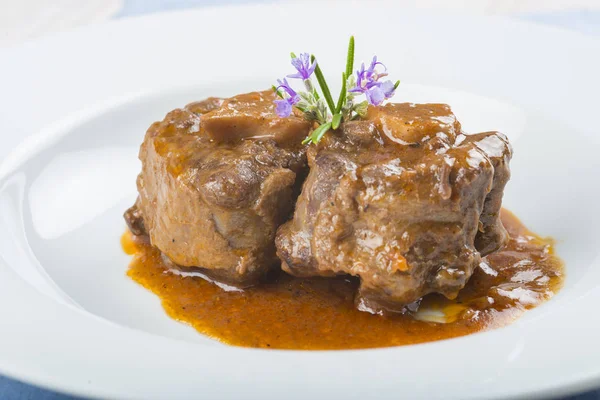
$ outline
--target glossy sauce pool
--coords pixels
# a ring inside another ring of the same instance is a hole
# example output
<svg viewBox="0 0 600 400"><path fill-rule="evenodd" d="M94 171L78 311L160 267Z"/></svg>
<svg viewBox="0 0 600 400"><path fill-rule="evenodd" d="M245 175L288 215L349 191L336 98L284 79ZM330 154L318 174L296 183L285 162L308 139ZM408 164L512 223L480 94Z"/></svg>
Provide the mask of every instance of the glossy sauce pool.
<svg viewBox="0 0 600 400"><path fill-rule="evenodd" d="M121 243L125 251L134 256L127 273L131 278L160 297L165 310L172 318L190 324L201 333L231 345L265 348L318 350L323 349L351 349L396 346L446 339L506 325L522 314L526 309L533 308L554 295L561 287L564 277L562 261L554 255L552 240L543 239L526 229L513 214L503 209L502 220L512 238L505 248L485 258L457 299L449 300L437 295L426 296L419 304L413 304L404 314L386 315L374 315L356 310L354 302L358 281L350 277L297 279L281 272L275 274L263 284L243 291L227 291L199 277L183 276L169 269L163 262L160 252L142 239L125 232Z"/></svg>

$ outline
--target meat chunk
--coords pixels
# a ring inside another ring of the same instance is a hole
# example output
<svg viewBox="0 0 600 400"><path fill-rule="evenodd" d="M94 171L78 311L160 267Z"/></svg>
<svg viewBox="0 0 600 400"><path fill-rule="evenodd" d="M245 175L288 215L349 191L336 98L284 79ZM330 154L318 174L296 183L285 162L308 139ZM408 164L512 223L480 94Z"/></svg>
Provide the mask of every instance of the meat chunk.
<svg viewBox="0 0 600 400"><path fill-rule="evenodd" d="M286 143L292 141L301 141L310 127L310 123L301 117L293 115L288 118L279 118L273 111L273 105L274 95L272 91L256 92L239 95L224 101L221 107L202 116L202 125L207 134L214 140L218 142L226 142L243 138L257 138L264 139L269 138L274 140L278 143Z"/></svg>
<svg viewBox="0 0 600 400"><path fill-rule="evenodd" d="M143 217L140 210L138 205L139 201L139 197L134 205L125 211L124 216L125 220L130 232L137 236L143 236L147 235L147 233L144 224Z"/></svg>
<svg viewBox="0 0 600 400"><path fill-rule="evenodd" d="M506 137L502 134L498 132L485 132L466 136L466 142L474 144L479 150L483 151L493 164L494 170L494 175L492 188L485 200L484 207L480 219L481 225L475 240L475 246L483 257L500 249L508 241L508 234L500 220L500 213L504 188L510 177L509 161L512 155L512 149Z"/></svg>
<svg viewBox="0 0 600 400"><path fill-rule="evenodd" d="M443 134L447 136L449 141L453 141L461 129L460 125L449 106L445 104L430 104L426 107L418 106L413 103L392 103L379 107L369 107L367 114L366 119L371 120L375 123L378 129L386 138L392 142L404 145L416 144L420 142L429 140L437 135Z"/></svg>
<svg viewBox="0 0 600 400"><path fill-rule="evenodd" d="M275 252L274 237L277 227L288 218L293 209L293 193L297 185L298 175L305 175L306 163L305 149L299 144L309 131L310 125L299 117L283 121L274 114L274 95L271 91L241 95L227 100L212 98L170 112L163 121L154 123L147 132L139 154L143 169L137 180L139 196L135 206L126 212L125 216L134 234L147 233L151 242L172 262L182 267L198 267L208 276L240 287L251 285L278 262ZM279 135L281 125L289 128L284 135ZM233 111L242 102L244 107Z"/></svg>
<svg viewBox="0 0 600 400"><path fill-rule="evenodd" d="M328 132L318 146L308 149L309 173L297 203L293 219L279 228L276 239L277 250L284 270L296 276L326 276L348 274L360 277L361 283L357 302L359 309L372 312L397 311L433 291L454 299L481 261L481 252L488 253L502 246L508 237L498 217L504 185L508 179L508 162L512 153L505 137L494 132L469 136L462 134L460 125L448 106L436 104L393 104L382 107L370 107L366 120L345 123L339 130Z"/></svg>

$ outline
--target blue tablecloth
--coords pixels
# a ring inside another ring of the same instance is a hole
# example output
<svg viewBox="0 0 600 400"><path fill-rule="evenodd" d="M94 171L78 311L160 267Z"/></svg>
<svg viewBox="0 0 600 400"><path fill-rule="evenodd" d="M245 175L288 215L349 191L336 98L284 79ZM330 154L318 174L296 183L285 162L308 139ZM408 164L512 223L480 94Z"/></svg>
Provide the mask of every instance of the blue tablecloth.
<svg viewBox="0 0 600 400"><path fill-rule="evenodd" d="M519 15L515 17L541 23L555 25L593 35L600 35L600 11L583 11L576 11L555 13ZM168 10L181 9L200 6L234 4L253 2L258 2L262 0L125 0L123 8L115 17L118 18ZM77 398L52 392L29 385L4 377L0 375L0 400L76 400ZM600 400L600 390L566 398L563 400Z"/></svg>

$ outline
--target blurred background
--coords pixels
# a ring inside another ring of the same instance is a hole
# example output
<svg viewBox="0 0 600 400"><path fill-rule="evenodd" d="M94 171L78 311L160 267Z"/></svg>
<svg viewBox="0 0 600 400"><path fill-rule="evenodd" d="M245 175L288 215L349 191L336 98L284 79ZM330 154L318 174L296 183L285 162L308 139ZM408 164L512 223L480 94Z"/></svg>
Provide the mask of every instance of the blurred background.
<svg viewBox="0 0 600 400"><path fill-rule="evenodd" d="M268 3L276 7L285 1L251 0L0 0L0 47L11 46L42 36L105 21L137 16L164 11L180 10L195 7L224 7L238 4L259 3ZM485 15L501 15L554 26L600 37L600 0L394 0L408 10L418 10L439 13L451 13ZM65 400L74 398L47 391L14 381L0 375L0 400ZM568 398L568 400L600 400L600 390ZM302 0L317 7L320 0ZM353 0L336 0L342 6Z"/></svg>
<svg viewBox="0 0 600 400"><path fill-rule="evenodd" d="M127 17L169 10L183 9L192 7L223 6L246 3L272 3L274 7L286 1L248 0L0 0L0 46L6 46L54 32L68 30L76 27L100 22L110 19ZM399 4L408 9L431 10L438 12L444 12L492 15L507 15L560 26L592 34L600 34L600 0L396 0L395 4ZM341 5L353 0L338 0ZM317 4L320 0L304 0Z"/></svg>

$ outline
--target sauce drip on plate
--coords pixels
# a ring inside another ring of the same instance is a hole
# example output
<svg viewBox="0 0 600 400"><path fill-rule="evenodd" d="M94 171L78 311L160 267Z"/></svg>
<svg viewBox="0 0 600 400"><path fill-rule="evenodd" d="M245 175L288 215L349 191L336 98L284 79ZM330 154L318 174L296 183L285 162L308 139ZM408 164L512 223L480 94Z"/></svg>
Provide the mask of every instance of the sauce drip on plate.
<svg viewBox="0 0 600 400"><path fill-rule="evenodd" d="M420 303L409 306L404 314L374 315L356 310L354 302L358 281L353 277L326 278L296 278L279 271L262 284L245 290L227 290L189 272L174 271L163 262L160 252L141 239L126 232L122 238L123 249L134 256L127 273L131 278L160 297L164 308L172 318L190 324L201 333L231 345L265 348L318 350L372 348L405 345L451 338L506 325L518 317L527 309L535 307L551 297L560 289L564 278L562 261L554 255L552 240L541 238L528 230L512 213L502 210L502 220L511 238L505 248L485 258L457 299L450 301L439 295L427 295Z"/></svg>

